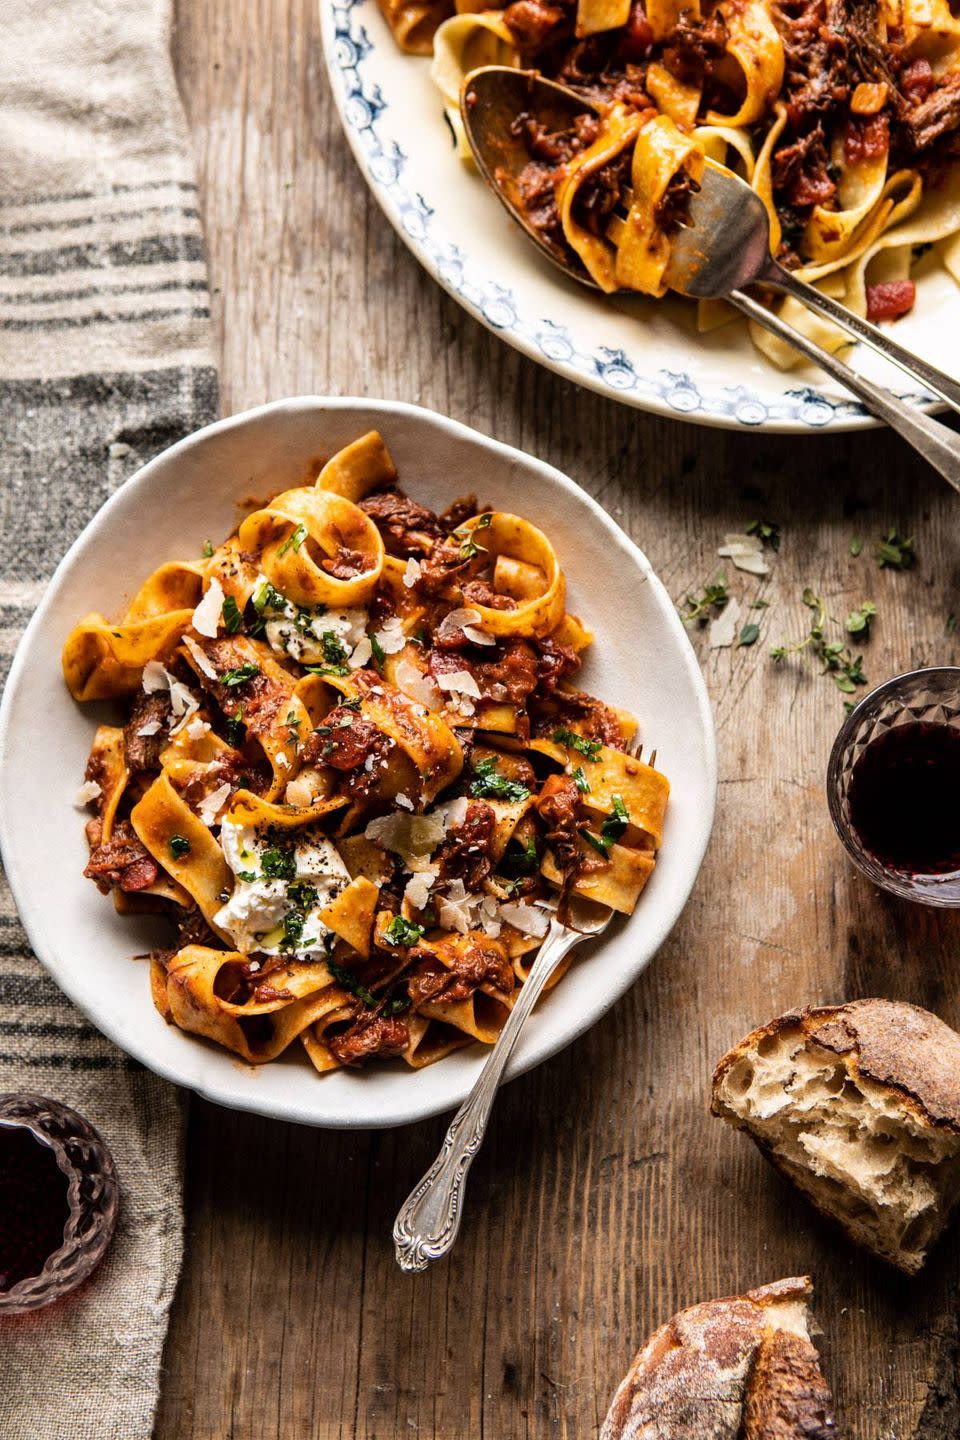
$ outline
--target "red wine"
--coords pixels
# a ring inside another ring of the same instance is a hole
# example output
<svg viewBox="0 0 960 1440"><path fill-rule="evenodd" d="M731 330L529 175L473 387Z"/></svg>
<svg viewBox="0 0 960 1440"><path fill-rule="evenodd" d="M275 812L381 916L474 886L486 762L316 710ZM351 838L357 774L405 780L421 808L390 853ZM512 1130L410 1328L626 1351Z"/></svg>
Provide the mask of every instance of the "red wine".
<svg viewBox="0 0 960 1440"><path fill-rule="evenodd" d="M915 875L943 875L960 870L960 730L949 725L930 722L912 722L892 728L870 742L853 767L848 795L851 823L866 850L885 867Z"/></svg>
<svg viewBox="0 0 960 1440"><path fill-rule="evenodd" d="M65 1226L69 1213L67 1177L60 1168L53 1150L35 1137L27 1127L0 1124L0 1291L10 1290L18 1281L41 1274L46 1261L63 1243Z"/></svg>

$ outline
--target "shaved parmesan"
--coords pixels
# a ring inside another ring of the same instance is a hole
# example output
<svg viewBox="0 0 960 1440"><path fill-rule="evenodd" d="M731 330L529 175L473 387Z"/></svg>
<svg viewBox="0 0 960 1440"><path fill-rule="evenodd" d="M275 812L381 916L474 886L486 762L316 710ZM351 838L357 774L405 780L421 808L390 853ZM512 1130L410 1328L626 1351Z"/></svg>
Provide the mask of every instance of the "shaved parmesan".
<svg viewBox="0 0 960 1440"><path fill-rule="evenodd" d="M406 643L406 637L400 618L395 615L386 620L381 628L376 632L375 637L378 643L385 654L395 654L402 650Z"/></svg>
<svg viewBox="0 0 960 1440"><path fill-rule="evenodd" d="M183 644L194 660L199 670L205 677L216 681L219 677L218 672L200 646L189 636L183 635Z"/></svg>
<svg viewBox="0 0 960 1440"><path fill-rule="evenodd" d="M730 559L736 568L760 576L769 575L769 568L763 556L763 543L759 536L742 534L727 534L724 538L724 543L717 551L718 556Z"/></svg>
<svg viewBox="0 0 960 1440"><path fill-rule="evenodd" d="M437 679L437 683L441 690L454 694L480 698L481 694L476 680L470 672L464 669L440 675Z"/></svg>
<svg viewBox="0 0 960 1440"><path fill-rule="evenodd" d="M452 827L461 825L465 821L470 802L468 797L463 796L452 799L428 814L438 814L446 831Z"/></svg>
<svg viewBox="0 0 960 1440"><path fill-rule="evenodd" d="M423 909L428 904L431 888L438 874L438 870L434 868L426 868L415 872L405 886L404 898L410 905L419 910Z"/></svg>
<svg viewBox="0 0 960 1440"><path fill-rule="evenodd" d="M413 803L406 794L398 793L395 797L395 803L402 808L412 812L415 808Z"/></svg>
<svg viewBox="0 0 960 1440"><path fill-rule="evenodd" d="M157 693L167 689L169 694L172 712L180 721L169 730L171 736L179 732L191 717L199 708L199 701L188 686L179 681L158 661L148 661L144 668L142 679L142 685L145 693Z"/></svg>
<svg viewBox="0 0 960 1440"><path fill-rule="evenodd" d="M297 777L287 783L285 791L285 804L297 807L307 807L311 805L313 798L313 792L309 781L302 777Z"/></svg>
<svg viewBox="0 0 960 1440"><path fill-rule="evenodd" d="M422 571L422 567L418 559L411 556L407 561L405 569L402 578L403 585L409 588L413 588L421 577Z"/></svg>
<svg viewBox="0 0 960 1440"><path fill-rule="evenodd" d="M371 640L365 635L359 642L349 657L348 664L351 669L361 668L367 664L373 655Z"/></svg>
<svg viewBox="0 0 960 1440"><path fill-rule="evenodd" d="M524 935L539 938L546 934L550 921L548 913L542 908L522 902L506 902L499 906L499 915L502 920Z"/></svg>
<svg viewBox="0 0 960 1440"><path fill-rule="evenodd" d="M208 722L195 716L185 727L185 732L190 739L198 741L212 729Z"/></svg>
<svg viewBox="0 0 960 1440"><path fill-rule="evenodd" d="M448 885L448 894L435 897L438 920L444 929L457 931L462 934L467 934L471 927L471 897L467 895L462 880L451 880Z"/></svg>
<svg viewBox="0 0 960 1440"><path fill-rule="evenodd" d="M741 612L739 602L735 599L731 599L718 617L711 621L708 633L708 644L710 648L727 648L733 645L737 635L737 629Z"/></svg>
<svg viewBox="0 0 960 1440"><path fill-rule="evenodd" d="M444 836L443 821L435 814L416 815L403 812L396 812L369 821L364 833L367 838L404 857L429 854Z"/></svg>
<svg viewBox="0 0 960 1440"><path fill-rule="evenodd" d="M398 688L411 699L423 705L430 710L439 710L444 702L440 693L430 676L421 671L409 661L404 659L397 664L395 675L395 682Z"/></svg>
<svg viewBox="0 0 960 1440"><path fill-rule="evenodd" d="M278 751L274 757L276 766L282 769L288 769L290 763L288 758L282 751Z"/></svg>
<svg viewBox="0 0 960 1440"><path fill-rule="evenodd" d="M81 785L77 791L74 800L75 808L82 809L92 801L100 797L103 793L101 787L96 781L90 780Z"/></svg>
<svg viewBox="0 0 960 1440"><path fill-rule="evenodd" d="M442 641L452 639L461 633L472 643L484 646L496 644L495 638L480 628L482 621L481 613L473 608L462 608L447 612L437 630L437 638Z"/></svg>
<svg viewBox="0 0 960 1440"><path fill-rule="evenodd" d="M193 628L200 634L211 638L216 637L223 607L224 593L219 581L215 577L210 580L208 588L193 613L192 620Z"/></svg>
<svg viewBox="0 0 960 1440"><path fill-rule="evenodd" d="M154 736L159 733L162 728L161 720L155 719L151 719L146 722L135 732L137 736L146 738Z"/></svg>
<svg viewBox="0 0 960 1440"><path fill-rule="evenodd" d="M197 808L200 817L206 825L211 826L216 822L217 816L232 794L230 783L224 782L199 802Z"/></svg>

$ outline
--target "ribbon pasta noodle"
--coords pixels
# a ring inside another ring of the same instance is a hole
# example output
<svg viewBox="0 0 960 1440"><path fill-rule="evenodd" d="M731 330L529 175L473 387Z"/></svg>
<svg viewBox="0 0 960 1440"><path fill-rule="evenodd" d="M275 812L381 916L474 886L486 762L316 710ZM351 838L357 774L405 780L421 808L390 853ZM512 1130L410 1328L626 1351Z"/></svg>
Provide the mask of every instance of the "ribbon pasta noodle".
<svg viewBox="0 0 960 1440"><path fill-rule="evenodd" d="M470 1043L494 1044L554 913L579 895L628 915L655 866L669 792L666 776L636 754L637 721L572 683L593 636L567 609L564 575L549 535L527 518L462 498L441 516L404 494L383 438L371 431L330 457L313 483L283 491L242 520L237 532L196 560L163 564L148 578L119 622L89 614L68 635L62 657L64 679L76 700L113 700L123 714L96 729L79 801L89 807L87 875L123 914L151 910L171 919L171 944L151 956L150 991L162 1019L255 1065L270 1062L294 1047L319 1073L393 1059L419 1069Z"/></svg>
<svg viewBox="0 0 960 1440"><path fill-rule="evenodd" d="M514 195L553 253L567 253L607 294L622 289L660 298L673 235L683 223L706 163L731 167L758 192L769 214L771 251L786 265L873 321L898 319L915 304L914 266L930 248L954 279L960 276L960 214L950 198L960 133L960 22L947 0L878 0L854 7L849 0L647 0L516 0L502 9L465 0L442 16L433 41L433 71L462 159L471 159L459 116L459 99L473 69L491 63L520 66L581 92L586 109L573 129L549 133L534 115L520 114L513 124L530 154ZM772 302L789 322L834 350L845 342L837 329L788 298ZM752 338L776 364L788 369L800 359L796 351L752 324ZM700 302L701 330L736 318L728 306ZM915 214L902 244L884 239Z"/></svg>

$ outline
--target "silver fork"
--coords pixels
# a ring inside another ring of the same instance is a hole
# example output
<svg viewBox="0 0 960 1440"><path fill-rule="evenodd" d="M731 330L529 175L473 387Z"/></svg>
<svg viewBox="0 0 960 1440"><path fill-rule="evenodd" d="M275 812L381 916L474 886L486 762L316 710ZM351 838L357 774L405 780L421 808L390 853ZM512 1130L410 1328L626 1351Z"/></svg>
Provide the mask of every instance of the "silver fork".
<svg viewBox="0 0 960 1440"><path fill-rule="evenodd" d="M909 405L865 377L782 320L743 288L754 284L793 295L887 359L956 410L960 411L960 383L903 349L884 332L782 268L769 254L769 220L761 198L740 178L721 167L708 165L700 191L689 198L689 223L671 235L671 257L665 278L669 287L692 298L722 298L805 355L863 401L867 408L897 431L935 467L954 488L960 490L960 436L933 417ZM554 265L580 284L599 289L573 252L552 242L528 218L523 204L520 178L530 158L522 137L511 129L511 121L524 110L542 120L549 131L568 128L578 114L596 110L582 95L532 72L491 65L471 72L463 82L460 106L466 134L481 175L522 229Z"/></svg>
<svg viewBox="0 0 960 1440"><path fill-rule="evenodd" d="M570 905L571 924L564 924L555 913L530 972L473 1088L449 1126L440 1153L399 1210L393 1229L396 1259L403 1271L422 1271L451 1250L461 1225L465 1184L470 1167L483 1142L492 1107L507 1064L527 1018L548 981L569 951L582 941L601 935L614 913L607 907L574 897Z"/></svg>

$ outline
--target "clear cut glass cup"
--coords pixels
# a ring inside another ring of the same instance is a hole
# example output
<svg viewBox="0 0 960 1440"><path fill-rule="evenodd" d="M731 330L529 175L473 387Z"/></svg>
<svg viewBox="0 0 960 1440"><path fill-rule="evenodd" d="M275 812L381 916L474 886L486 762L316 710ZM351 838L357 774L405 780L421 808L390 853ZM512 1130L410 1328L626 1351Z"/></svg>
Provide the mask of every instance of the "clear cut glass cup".
<svg viewBox="0 0 960 1440"><path fill-rule="evenodd" d="M114 1233L120 1204L120 1191L113 1159L99 1134L72 1108L34 1093L23 1092L15 1094L0 1094L0 1127L27 1128L38 1142L49 1147L67 1181L67 1213L62 1244L49 1255L40 1272L0 1291L0 1319L37 1309L63 1297L86 1280L104 1256Z"/></svg>
<svg viewBox="0 0 960 1440"><path fill-rule="evenodd" d="M919 722L947 725L960 730L960 667L937 667L908 672L890 679L869 693L848 715L835 740L828 763L826 787L831 818L842 843L856 866L876 885L901 898L931 906L960 907L960 870L938 875L917 875L884 865L863 846L851 822L849 795L851 778L855 764L870 743L897 725Z"/></svg>

